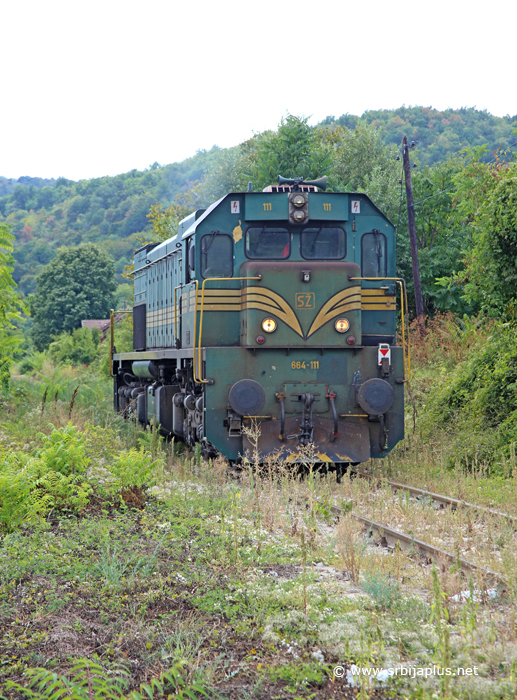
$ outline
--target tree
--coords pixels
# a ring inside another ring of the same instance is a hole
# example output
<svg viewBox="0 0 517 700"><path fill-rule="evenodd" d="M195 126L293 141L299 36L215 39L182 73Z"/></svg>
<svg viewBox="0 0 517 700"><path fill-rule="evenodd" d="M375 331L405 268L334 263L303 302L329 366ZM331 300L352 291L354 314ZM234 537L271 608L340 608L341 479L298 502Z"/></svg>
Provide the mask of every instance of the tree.
<svg viewBox="0 0 517 700"><path fill-rule="evenodd" d="M466 256L465 263L466 269L460 276L465 285L465 298L470 302L476 304L488 315L514 317L517 304L517 162L509 165L502 163L483 165L478 162L471 164L475 172L482 168L484 177L479 178L476 184L480 191L478 210L474 214L472 223L473 235L473 246Z"/></svg>
<svg viewBox="0 0 517 700"><path fill-rule="evenodd" d="M450 192L452 207L446 221L447 252L450 262L444 266L445 276L441 277L436 269L436 285L446 290L448 296L443 298L443 304L448 304L446 308L457 311L454 296L469 310L481 311L487 315L515 318L517 303L517 163L510 164L497 155L490 163L481 162L487 150L485 145L466 150L460 169L452 177L453 188Z"/></svg>
<svg viewBox="0 0 517 700"><path fill-rule="evenodd" d="M31 302L31 314L34 320L34 325L31 335L38 350L46 349L55 337L64 331L71 331L80 327L82 319L97 318L107 318L113 303L114 292L116 288L114 262L93 244L85 244L72 248L62 249L38 277L36 292Z"/></svg>
<svg viewBox="0 0 517 700"><path fill-rule="evenodd" d="M468 217L460 209L459 179L463 176L465 161L464 156L455 155L442 162L416 170L413 175L413 190L415 205L416 228L423 298L426 315L438 311L450 311L462 315L472 311L472 306L463 298L464 286L451 278L464 269L463 258L472 245L472 237L468 222ZM397 246L398 274L407 280L410 306L414 300L406 216L401 216ZM405 207L401 214L405 215Z"/></svg>
<svg viewBox="0 0 517 700"><path fill-rule="evenodd" d="M150 209L150 213L146 215L152 226L153 230L153 238L158 241L163 241L177 234L179 222L197 209L202 208L199 196L199 187L198 183L194 183L190 189L180 194L175 197L175 202L164 210L160 204L151 205Z"/></svg>
<svg viewBox="0 0 517 700"><path fill-rule="evenodd" d="M400 169L396 162L397 148L384 145L381 130L360 120L353 130L343 126L317 130L318 138L329 150L329 183L334 191L353 191L366 193L385 215L396 223L395 218L398 211L399 199L398 179L400 178Z"/></svg>
<svg viewBox="0 0 517 700"><path fill-rule="evenodd" d="M250 170L250 178L255 189L259 190L270 184L276 184L278 175L289 178L302 177L306 180L317 179L326 174L330 166L330 152L326 144L319 139L315 130L308 125L308 117L300 117L289 114L280 121L277 132L266 132L257 139L253 161Z"/></svg>
<svg viewBox="0 0 517 700"><path fill-rule="evenodd" d="M13 267L13 261L12 254L14 237L9 230L7 225L0 223L0 387L4 389L8 388L9 380L9 367L12 361L15 350L20 340L10 335L10 330L14 328L11 321L20 318L20 312L25 309L19 295L15 292L16 285L12 277Z"/></svg>
<svg viewBox="0 0 517 700"><path fill-rule="evenodd" d="M206 172L202 182L197 186L200 199L205 205L216 201L230 192L246 191L250 176L251 169L257 144L264 135L260 134L234 147L220 150Z"/></svg>

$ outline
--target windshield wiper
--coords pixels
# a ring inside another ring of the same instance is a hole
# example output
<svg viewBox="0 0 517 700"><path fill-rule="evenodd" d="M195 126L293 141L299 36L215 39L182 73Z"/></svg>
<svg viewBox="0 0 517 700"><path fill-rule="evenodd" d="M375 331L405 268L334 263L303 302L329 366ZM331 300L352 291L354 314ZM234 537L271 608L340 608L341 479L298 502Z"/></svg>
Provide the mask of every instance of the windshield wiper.
<svg viewBox="0 0 517 700"><path fill-rule="evenodd" d="M258 255L258 249L263 235L265 230L266 230L266 227L264 227L262 228L257 241L254 248L255 252L255 255Z"/></svg>
<svg viewBox="0 0 517 700"><path fill-rule="evenodd" d="M215 231L210 232L211 237L208 242L205 243L203 253L207 254L216 236L220 233L218 230L213 230ZM207 237L208 236L203 236L203 240L204 242Z"/></svg>
<svg viewBox="0 0 517 700"><path fill-rule="evenodd" d="M202 237L202 246L201 253L204 258L204 264L207 265L208 257L208 253L214 241L216 236L220 233L218 230L215 230ZM210 236L209 240L206 239Z"/></svg>
<svg viewBox="0 0 517 700"><path fill-rule="evenodd" d="M315 237L312 244L310 252L312 254L314 250L316 242L320 234L323 229L323 227L318 228L318 232Z"/></svg>

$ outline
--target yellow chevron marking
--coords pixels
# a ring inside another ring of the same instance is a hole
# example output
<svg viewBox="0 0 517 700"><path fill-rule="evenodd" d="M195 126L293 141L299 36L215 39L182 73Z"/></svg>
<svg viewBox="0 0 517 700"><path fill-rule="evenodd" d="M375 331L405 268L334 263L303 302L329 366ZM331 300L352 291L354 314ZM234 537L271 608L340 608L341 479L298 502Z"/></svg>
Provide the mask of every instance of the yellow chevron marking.
<svg viewBox="0 0 517 700"><path fill-rule="evenodd" d="M270 289L254 286L236 290L213 289L205 291L204 311L238 311L248 309L255 309L273 313L303 338L303 332L299 321L292 307L279 295ZM190 290L186 298L182 298L180 313L190 313L195 311L196 294L194 290ZM200 311L201 298L201 292L198 291L197 299L198 303L198 311Z"/></svg>
<svg viewBox="0 0 517 700"><path fill-rule="evenodd" d="M345 312L360 309L360 286L354 286L343 290L332 296L323 306L312 323L306 338L308 338L321 327L331 319Z"/></svg>
<svg viewBox="0 0 517 700"><path fill-rule="evenodd" d="M221 312L227 311L238 312L242 310L253 309L276 315L303 339L304 335L299 321L293 309L285 299L270 289L254 286L241 289L205 289L204 312L216 311ZM313 322L306 337L308 338L326 323L337 316L355 310L395 310L396 297L380 294L377 289L362 290L357 285L340 291L331 297L320 310ZM174 314L174 306L168 306L148 313L148 326L162 325L171 321ZM195 312L196 290L191 290L181 298L178 311L180 315ZM199 312L201 301L201 292L199 291L197 297Z"/></svg>
<svg viewBox="0 0 517 700"><path fill-rule="evenodd" d="M282 297L271 290L254 286L242 289L242 294L243 308L264 310L274 314L278 317L300 336L304 337L300 323L293 309Z"/></svg>

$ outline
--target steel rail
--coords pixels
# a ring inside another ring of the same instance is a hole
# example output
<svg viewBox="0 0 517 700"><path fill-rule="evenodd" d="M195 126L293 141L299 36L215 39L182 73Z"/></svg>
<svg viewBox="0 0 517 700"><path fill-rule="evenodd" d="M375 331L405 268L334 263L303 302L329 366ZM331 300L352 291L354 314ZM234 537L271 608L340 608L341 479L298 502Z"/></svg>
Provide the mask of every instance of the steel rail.
<svg viewBox="0 0 517 700"><path fill-rule="evenodd" d="M377 531L386 542L387 546L395 547L398 542L401 547L407 550L416 550L440 565L446 561L451 564L458 565L462 571L472 574L474 572L481 572L487 581L499 583L506 583L506 578L501 574L480 566L464 558L441 549L431 544L425 542L411 535L395 530L388 526L376 522L363 516L350 511L350 516L361 523L367 528L368 532ZM336 506L331 506L330 511L337 515L343 515L343 510Z"/></svg>
<svg viewBox="0 0 517 700"><path fill-rule="evenodd" d="M396 490L404 490L416 496L427 497L439 503L450 506L454 509L463 508L469 508L484 513L497 516L517 523L517 516L512 515L496 509L475 504L466 501L441 494L435 493L426 489L422 489L399 482L393 481L380 476L371 475L360 471L356 471L357 474L364 478L372 479L376 479Z"/></svg>

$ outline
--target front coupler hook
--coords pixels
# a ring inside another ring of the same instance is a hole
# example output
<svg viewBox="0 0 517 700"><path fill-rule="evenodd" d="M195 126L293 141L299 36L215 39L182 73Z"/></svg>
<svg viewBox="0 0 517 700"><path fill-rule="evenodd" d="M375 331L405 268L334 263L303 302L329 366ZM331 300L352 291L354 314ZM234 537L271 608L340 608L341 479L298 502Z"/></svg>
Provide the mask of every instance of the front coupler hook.
<svg viewBox="0 0 517 700"><path fill-rule="evenodd" d="M276 399L280 402L281 412L281 425L280 429L279 440L283 442L284 441L285 423L285 401L286 395L280 392L276 394Z"/></svg>
<svg viewBox="0 0 517 700"><path fill-rule="evenodd" d="M331 406L333 416L334 426L334 430L330 437L330 443L336 440L338 436L338 419L337 412L335 404L335 400L337 396L334 392L327 391L326 397L329 401Z"/></svg>
<svg viewBox="0 0 517 700"><path fill-rule="evenodd" d="M304 446L313 442L313 438L314 428L312 420L312 410L315 399L315 395L309 393L299 395L299 399L302 403L302 417L301 432L298 434L287 436L287 439L293 439L299 437L302 445Z"/></svg>

